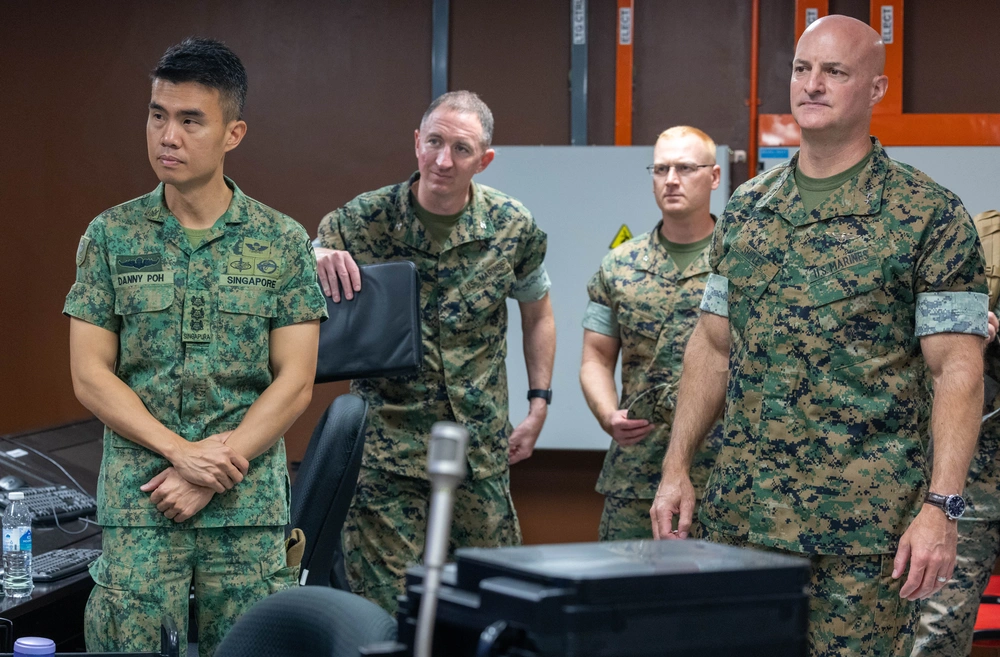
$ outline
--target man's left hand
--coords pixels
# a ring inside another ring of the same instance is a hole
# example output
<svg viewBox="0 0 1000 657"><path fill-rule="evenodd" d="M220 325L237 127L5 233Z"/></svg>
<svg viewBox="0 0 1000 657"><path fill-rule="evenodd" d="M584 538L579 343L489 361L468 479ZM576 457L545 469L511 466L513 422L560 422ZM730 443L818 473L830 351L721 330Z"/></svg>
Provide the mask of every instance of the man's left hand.
<svg viewBox="0 0 1000 657"><path fill-rule="evenodd" d="M207 505L215 493L211 488L194 485L182 477L173 467L169 467L156 476L140 488L143 492L152 493L150 499L157 509L169 519L179 523L192 517Z"/></svg>
<svg viewBox="0 0 1000 657"><path fill-rule="evenodd" d="M901 538L894 562L892 577L898 580L908 568L909 573L900 591L900 597L913 601L927 598L945 586L952 576L955 567L957 544L957 522L948 519L941 509L925 504Z"/></svg>
<svg viewBox="0 0 1000 657"><path fill-rule="evenodd" d="M530 457L542 429L547 413L547 406L544 400L536 399L531 401L531 409L528 415L514 430L509 439L509 463L514 464Z"/></svg>

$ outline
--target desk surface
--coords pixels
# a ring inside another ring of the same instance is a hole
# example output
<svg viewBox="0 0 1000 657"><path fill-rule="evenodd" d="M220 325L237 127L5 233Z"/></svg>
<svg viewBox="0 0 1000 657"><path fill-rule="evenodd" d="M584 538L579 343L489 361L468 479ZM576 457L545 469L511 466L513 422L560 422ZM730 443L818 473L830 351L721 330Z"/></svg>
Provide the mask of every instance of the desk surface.
<svg viewBox="0 0 1000 657"><path fill-rule="evenodd" d="M27 448L36 449L58 462L91 495L95 495L103 444L103 426L96 418L44 430L0 436L0 475L17 475L31 487L43 486L74 485L58 467ZM38 635L54 638L60 650L73 647L82 634L82 609L93 583L88 571L50 583L36 584L30 596L18 599L4 598L0 601L0 615L14 622L14 636ZM80 534L67 534L53 525L35 525L33 529L33 554L39 554L60 548L101 548L101 529L89 524ZM61 523L69 531L79 531L85 527L79 520Z"/></svg>

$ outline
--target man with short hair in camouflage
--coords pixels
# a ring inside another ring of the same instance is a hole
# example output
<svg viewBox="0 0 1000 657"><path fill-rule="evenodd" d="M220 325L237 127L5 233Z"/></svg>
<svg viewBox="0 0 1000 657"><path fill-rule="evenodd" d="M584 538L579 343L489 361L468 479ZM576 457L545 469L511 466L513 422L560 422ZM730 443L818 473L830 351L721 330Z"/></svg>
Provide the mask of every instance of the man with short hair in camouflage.
<svg viewBox="0 0 1000 657"><path fill-rule="evenodd" d="M469 475L456 492L450 548L467 546L490 547L520 544L521 536L509 489L509 465L530 456L546 416L555 346L555 326L548 292L550 283L543 264L547 239L524 206L507 195L471 180L492 162L493 116L485 103L470 91L444 93L430 105L414 134L418 170L408 181L363 194L322 219L315 244L323 292L340 302L340 284L348 301L363 285L357 265L407 259L417 266L420 284L420 322L425 353L421 372L407 377L353 380L352 391L368 401L370 407L362 468L344 532L346 568L352 589L393 612L403 588L406 567L419 561L424 547L430 486L426 473L428 440L432 423L446 419L465 425L470 432ZM513 432L508 419L506 364L507 297L519 301L531 403L528 417Z"/></svg>
<svg viewBox="0 0 1000 657"><path fill-rule="evenodd" d="M710 213L710 193L719 186L721 169L716 163L716 143L700 129L678 125L661 133L654 147L651 173L655 200L662 217L654 229L619 246L606 255L588 286L589 301L583 322L584 336L580 381L587 402L604 431L613 438L597 483L597 491L606 496L599 531L600 540L632 540L652 537L649 508L660 479L660 465L665 454L684 348L698 319L700 302L710 270L708 253L716 218ZM716 423L694 460L691 476L699 501L721 441L721 423ZM622 359L621 404L616 392L614 374L619 351Z"/></svg>
<svg viewBox="0 0 1000 657"><path fill-rule="evenodd" d="M911 652L919 601L942 587L954 569L960 496L978 431L983 387L982 347L987 331L987 300L983 258L972 222L958 198L917 170L891 160L869 132L872 109L885 95L884 48L877 32L861 21L833 14L811 24L797 44L790 85L791 111L801 130L801 151L790 161L747 182L736 191L715 230L710 260L713 269L702 304L703 313L687 347L671 438L651 513L658 538L685 538L689 529L695 497L688 473L693 454L715 420L724 413L723 443L699 510L704 536L710 540L807 556L810 562L808 643L811 656L906 656ZM930 483L923 448L928 425L934 430L935 452ZM680 514L676 534L670 523Z"/></svg>
<svg viewBox="0 0 1000 657"><path fill-rule="evenodd" d="M247 129L241 117L247 86L245 69L236 55L219 41L194 37L168 49L154 70L146 129L148 159L161 184L150 193L106 211L91 222L76 253L77 276L63 310L70 318L71 374L78 399L105 423L104 452L98 484L98 520L103 527L103 554L90 569L96 585L87 604L85 620L87 650L101 652L151 652L158 649L161 618L171 616L186 637L190 586L194 584L200 656L209 657L240 614L271 592L296 585L298 568L285 565L284 528L289 519L288 480L282 435L309 403L315 373L319 322L326 314L307 232L288 217L244 195L223 172L224 156L239 145Z"/></svg>
<svg viewBox="0 0 1000 657"><path fill-rule="evenodd" d="M965 484L966 511L958 521L958 538L956 564L952 580L922 604L919 627L911 657L965 657L970 653L980 599L988 584L1000 551L1000 419L993 417L983 423L978 443ZM1000 211L982 212L974 218L986 254L991 306L995 309L990 314L991 336L995 333L996 313L1000 308L1000 285L996 257L999 250ZM998 408L998 389L1000 385L1000 346L990 338L986 354L986 396L983 413L988 415Z"/></svg>

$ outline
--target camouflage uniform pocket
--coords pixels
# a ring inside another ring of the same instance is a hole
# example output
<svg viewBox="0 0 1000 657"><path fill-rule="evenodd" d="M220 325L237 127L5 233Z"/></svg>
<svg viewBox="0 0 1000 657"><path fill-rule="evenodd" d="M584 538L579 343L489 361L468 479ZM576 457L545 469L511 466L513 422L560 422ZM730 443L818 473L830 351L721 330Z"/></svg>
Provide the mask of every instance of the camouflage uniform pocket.
<svg viewBox="0 0 1000 657"><path fill-rule="evenodd" d="M892 335L894 317L883 288L883 278L880 259L870 259L810 283L807 292L808 299L815 307L815 322L828 342L832 370L843 368L886 354Z"/></svg>
<svg viewBox="0 0 1000 657"><path fill-rule="evenodd" d="M508 295L514 286L515 278L512 268L506 259L501 259L491 265L479 267L483 271L459 287L467 310L461 319L461 323L468 329L476 329L489 322L499 307L505 304Z"/></svg>
<svg viewBox="0 0 1000 657"><path fill-rule="evenodd" d="M170 285L158 285L145 285L122 287L115 290L115 313L119 315L133 315L139 313L157 312L167 309L174 301L174 287Z"/></svg>
<svg viewBox="0 0 1000 657"><path fill-rule="evenodd" d="M276 315L276 301L273 292L262 289L222 286L219 291L219 330L215 333L218 337L218 357L224 361L242 361L257 362L262 359L266 360L269 348L270 319Z"/></svg>

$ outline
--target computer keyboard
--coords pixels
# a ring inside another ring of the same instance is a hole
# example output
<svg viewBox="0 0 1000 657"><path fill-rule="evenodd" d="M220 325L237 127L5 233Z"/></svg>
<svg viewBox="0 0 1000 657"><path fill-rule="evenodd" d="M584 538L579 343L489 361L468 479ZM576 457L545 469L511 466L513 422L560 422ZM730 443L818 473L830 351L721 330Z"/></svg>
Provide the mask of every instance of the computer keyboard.
<svg viewBox="0 0 1000 657"><path fill-rule="evenodd" d="M22 488L12 492L19 492L24 494L24 501L32 515L33 522L40 524L50 524L55 522L54 514L58 514L58 520L61 522L96 513L96 500L88 495L67 486L48 486L50 487ZM3 493L0 497L0 513L4 512L9 504L9 497Z"/></svg>
<svg viewBox="0 0 1000 657"><path fill-rule="evenodd" d="M60 579L83 571L102 554L100 549L57 549L33 557L32 561L33 581L38 582L48 582Z"/></svg>

